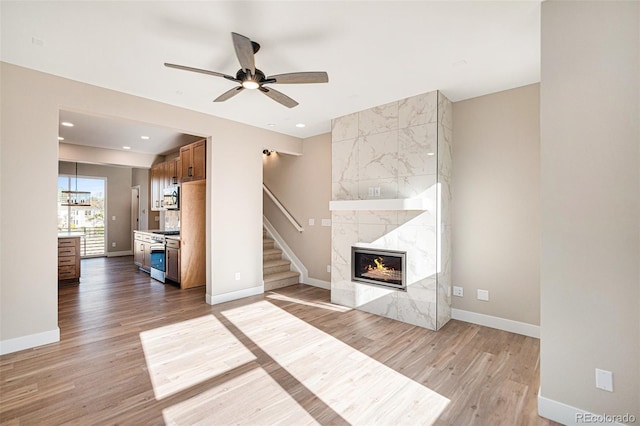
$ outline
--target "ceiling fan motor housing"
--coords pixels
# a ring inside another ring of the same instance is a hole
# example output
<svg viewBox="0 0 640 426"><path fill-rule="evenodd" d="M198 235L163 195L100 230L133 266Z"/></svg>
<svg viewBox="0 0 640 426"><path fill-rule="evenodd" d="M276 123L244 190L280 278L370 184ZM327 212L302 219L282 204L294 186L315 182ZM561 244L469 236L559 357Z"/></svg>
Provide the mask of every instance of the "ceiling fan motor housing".
<svg viewBox="0 0 640 426"><path fill-rule="evenodd" d="M260 84L264 82L266 78L265 74L260 70L256 68L255 71L255 77L251 79L250 73L246 73L243 69L238 70L236 74L236 79L242 82L242 81L251 80L255 81Z"/></svg>

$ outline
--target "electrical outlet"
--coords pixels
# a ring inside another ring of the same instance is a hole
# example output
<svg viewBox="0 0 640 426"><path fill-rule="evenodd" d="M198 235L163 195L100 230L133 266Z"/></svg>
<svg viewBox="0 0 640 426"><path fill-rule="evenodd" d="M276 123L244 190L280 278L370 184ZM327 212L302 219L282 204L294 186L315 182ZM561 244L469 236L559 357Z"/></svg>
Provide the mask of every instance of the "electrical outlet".
<svg viewBox="0 0 640 426"><path fill-rule="evenodd" d="M380 197L381 195L381 191L380 187L375 187L374 190L374 196L376 197Z"/></svg>
<svg viewBox="0 0 640 426"><path fill-rule="evenodd" d="M116 247L116 242L112 242L112 247Z"/></svg>
<svg viewBox="0 0 640 426"><path fill-rule="evenodd" d="M116 216L114 216L116 215L112 216L112 221L115 221L116 220Z"/></svg>
<svg viewBox="0 0 640 426"><path fill-rule="evenodd" d="M477 292L477 299L480 300L485 301L489 301L489 292L486 290L482 290L478 289Z"/></svg>
<svg viewBox="0 0 640 426"><path fill-rule="evenodd" d="M453 295L459 297L464 297L463 288L458 286L453 286Z"/></svg>
<svg viewBox="0 0 640 426"><path fill-rule="evenodd" d="M611 371L602 370L595 368L596 376L596 388L611 392L613 392L613 379Z"/></svg>
<svg viewBox="0 0 640 426"><path fill-rule="evenodd" d="M331 219L322 219L321 221L321 225L325 227L330 227L331 225Z"/></svg>
<svg viewBox="0 0 640 426"><path fill-rule="evenodd" d="M235 275L235 280L237 281L241 279L241 274L240 272L236 272Z"/></svg>
<svg viewBox="0 0 640 426"><path fill-rule="evenodd" d="M308 225L310 226L314 226L315 224L315 220L314 218L310 218L308 221Z"/></svg>
<svg viewBox="0 0 640 426"><path fill-rule="evenodd" d="M326 269L328 273L331 273L331 265L327 265Z"/></svg>
<svg viewBox="0 0 640 426"><path fill-rule="evenodd" d="M374 188L372 187L368 187L368 195L369 197L373 197L374 195Z"/></svg>

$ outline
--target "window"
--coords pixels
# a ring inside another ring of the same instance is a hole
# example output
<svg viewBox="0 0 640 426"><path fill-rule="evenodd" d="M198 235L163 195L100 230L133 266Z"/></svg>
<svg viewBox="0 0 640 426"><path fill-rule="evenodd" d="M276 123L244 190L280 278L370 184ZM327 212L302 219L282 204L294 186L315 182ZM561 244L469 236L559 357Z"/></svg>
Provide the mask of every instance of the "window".
<svg viewBox="0 0 640 426"><path fill-rule="evenodd" d="M75 176L59 175L58 180L58 232L70 232L81 236L81 257L96 257L105 255L105 208L106 178L75 177ZM68 205L66 201L67 196L63 195L63 191L86 191L91 193L90 206L80 206Z"/></svg>

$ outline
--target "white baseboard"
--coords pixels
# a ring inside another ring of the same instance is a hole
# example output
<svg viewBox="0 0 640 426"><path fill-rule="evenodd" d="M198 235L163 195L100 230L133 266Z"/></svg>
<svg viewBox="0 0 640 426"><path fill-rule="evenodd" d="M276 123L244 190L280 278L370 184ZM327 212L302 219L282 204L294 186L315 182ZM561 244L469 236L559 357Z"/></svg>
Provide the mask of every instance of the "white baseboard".
<svg viewBox="0 0 640 426"><path fill-rule="evenodd" d="M302 282L305 284L329 290L331 289L331 283L327 281L322 280L309 277L308 277Z"/></svg>
<svg viewBox="0 0 640 426"><path fill-rule="evenodd" d="M107 257L113 257L128 256L133 255L133 253L130 249L129 251L123 251L111 252L107 252Z"/></svg>
<svg viewBox="0 0 640 426"><path fill-rule="evenodd" d="M249 288L217 295L210 295L208 292L206 295L206 303L212 305L218 304L251 296L262 294L264 293L264 285Z"/></svg>
<svg viewBox="0 0 640 426"><path fill-rule="evenodd" d="M52 343L59 342L60 340L60 330L57 326L56 329L44 332L29 335L5 340L0 341L0 355L3 355Z"/></svg>
<svg viewBox="0 0 640 426"><path fill-rule="evenodd" d="M543 417L565 425L580 425L589 424L610 425L623 426L623 423L616 422L615 416L605 415L597 415L575 407L556 401L541 396L539 390L538 395L538 414ZM627 420L619 419L623 421Z"/></svg>
<svg viewBox="0 0 640 426"><path fill-rule="evenodd" d="M540 339L540 328L539 326L488 315L452 308L451 311L451 318L462 321L510 332Z"/></svg>

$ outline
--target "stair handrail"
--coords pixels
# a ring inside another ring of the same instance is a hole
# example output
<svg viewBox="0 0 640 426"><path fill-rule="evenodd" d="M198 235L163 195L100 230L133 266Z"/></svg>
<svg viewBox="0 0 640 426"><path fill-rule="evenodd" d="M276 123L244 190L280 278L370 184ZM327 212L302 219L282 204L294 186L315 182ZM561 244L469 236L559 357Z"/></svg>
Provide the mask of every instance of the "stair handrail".
<svg viewBox="0 0 640 426"><path fill-rule="evenodd" d="M263 182L263 190L271 199L284 215L296 229L299 232L303 232L304 230L300 224L296 220L283 205L275 196Z"/></svg>

